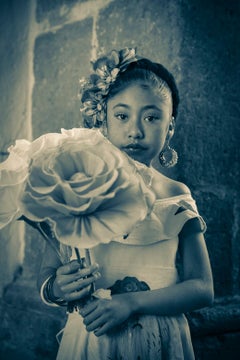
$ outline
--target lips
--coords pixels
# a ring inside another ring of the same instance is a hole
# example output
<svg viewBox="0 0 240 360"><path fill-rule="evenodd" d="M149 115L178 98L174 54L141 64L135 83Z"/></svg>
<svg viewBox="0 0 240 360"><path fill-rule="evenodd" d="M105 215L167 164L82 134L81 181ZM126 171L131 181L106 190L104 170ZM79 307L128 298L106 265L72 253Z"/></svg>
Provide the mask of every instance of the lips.
<svg viewBox="0 0 240 360"><path fill-rule="evenodd" d="M128 144L128 145L123 147L122 150L128 154L128 155L132 157L139 156L145 151L147 150L147 148L139 144L135 144L137 143L133 144Z"/></svg>
<svg viewBox="0 0 240 360"><path fill-rule="evenodd" d="M129 144L123 148L126 150L137 150L135 151L140 150L146 150L146 147L143 146L139 144L135 144L136 143L132 144Z"/></svg>

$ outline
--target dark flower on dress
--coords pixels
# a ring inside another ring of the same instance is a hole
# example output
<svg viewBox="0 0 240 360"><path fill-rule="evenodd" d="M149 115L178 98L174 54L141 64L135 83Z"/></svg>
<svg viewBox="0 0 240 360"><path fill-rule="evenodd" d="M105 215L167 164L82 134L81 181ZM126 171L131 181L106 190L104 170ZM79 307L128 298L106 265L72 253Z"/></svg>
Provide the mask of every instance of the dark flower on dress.
<svg viewBox="0 0 240 360"><path fill-rule="evenodd" d="M143 281L139 281L136 277L132 277L128 276L121 280L117 280L112 286L108 288L111 292L111 295L113 295L133 292L146 291L150 290L150 288L147 283ZM121 339L120 343L123 343L122 342L125 337L124 333L126 332L130 332L131 333L137 329L142 329L143 327L138 314L133 314L133 315L121 324L112 329L111 328L111 333L109 335L111 338L115 336L119 337Z"/></svg>
<svg viewBox="0 0 240 360"><path fill-rule="evenodd" d="M139 281L136 277L131 277L127 276L122 280L118 280L110 287L109 288L111 291L111 295L119 294L123 293L132 292L145 291L150 290L150 289L147 283L143 281Z"/></svg>

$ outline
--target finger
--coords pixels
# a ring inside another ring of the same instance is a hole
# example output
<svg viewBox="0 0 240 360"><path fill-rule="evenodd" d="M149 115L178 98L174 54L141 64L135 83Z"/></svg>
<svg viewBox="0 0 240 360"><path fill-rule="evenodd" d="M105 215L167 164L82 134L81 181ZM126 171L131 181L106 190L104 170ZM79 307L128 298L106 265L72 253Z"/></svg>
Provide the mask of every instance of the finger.
<svg viewBox="0 0 240 360"><path fill-rule="evenodd" d="M74 264L70 263L59 268L56 273L56 280L58 284L59 287L63 285L68 284L81 278L92 275L93 274L98 271L99 266L98 264L94 264L89 267L85 269L81 269L79 268L79 264L75 262Z"/></svg>
<svg viewBox="0 0 240 360"><path fill-rule="evenodd" d="M80 314L84 317L85 317L97 308L98 302L100 300L95 300L91 302L85 306L83 307L85 308L81 309Z"/></svg>
<svg viewBox="0 0 240 360"><path fill-rule="evenodd" d="M56 285L57 283L58 288L64 291L64 287L75 282L76 282L81 279L81 275L80 275L77 270L77 272L76 272L72 274L63 275L61 274L57 274L55 281ZM68 287L66 291L73 290L73 288L70 287L69 289Z"/></svg>
<svg viewBox="0 0 240 360"><path fill-rule="evenodd" d="M99 327L104 326L104 325L106 321L104 318L104 317L101 316L99 317L92 322L86 326L86 329L88 332L96 330L95 331L99 328Z"/></svg>
<svg viewBox="0 0 240 360"><path fill-rule="evenodd" d="M57 269L56 275L63 275L70 274L76 272L79 268L80 270L80 264L75 260L72 261L62 266Z"/></svg>
<svg viewBox="0 0 240 360"><path fill-rule="evenodd" d="M59 287L60 288L64 286L65 285L67 285L77 281L82 278L78 271L77 272L70 274L60 274L58 273L55 280Z"/></svg>
<svg viewBox="0 0 240 360"><path fill-rule="evenodd" d="M94 330L94 334L98 337L105 334L111 330L114 326L114 324L110 322L108 322L104 323L101 327L98 327L98 328Z"/></svg>
<svg viewBox="0 0 240 360"><path fill-rule="evenodd" d="M72 292L73 293L68 293L64 295L64 299L67 301L72 301L81 299L89 295L89 293L90 287L86 287L82 289L81 290Z"/></svg>
<svg viewBox="0 0 240 360"><path fill-rule="evenodd" d="M99 269L99 265L96 263L88 267L81 269L78 270L78 273L80 277L85 277L91 275Z"/></svg>
<svg viewBox="0 0 240 360"><path fill-rule="evenodd" d="M99 265L96 263L95 263L90 266L83 269L82 270L81 266L76 259L58 268L56 275L66 275L74 273L78 271L82 276L86 276L99 269Z"/></svg>
<svg viewBox="0 0 240 360"><path fill-rule="evenodd" d="M98 272L93 275L89 277L83 279L83 278L78 279L71 282L69 282L65 284L61 284L60 286L60 290L65 293L70 293L74 291L78 291L91 284L95 281L101 277L100 272L99 274Z"/></svg>
<svg viewBox="0 0 240 360"><path fill-rule="evenodd" d="M101 311L96 307L93 311L86 316L84 318L83 323L87 326L92 323L97 319L102 316L103 319L103 315L102 311Z"/></svg>

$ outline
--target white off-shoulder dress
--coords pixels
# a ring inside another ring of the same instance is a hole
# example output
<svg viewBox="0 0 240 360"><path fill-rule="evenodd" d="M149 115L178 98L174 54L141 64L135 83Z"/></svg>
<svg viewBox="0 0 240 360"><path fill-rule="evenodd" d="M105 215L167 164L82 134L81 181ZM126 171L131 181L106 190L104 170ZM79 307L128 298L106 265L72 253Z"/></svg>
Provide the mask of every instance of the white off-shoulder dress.
<svg viewBox="0 0 240 360"><path fill-rule="evenodd" d="M107 288L113 285L116 280L121 280L127 276L134 277L147 283L151 290L168 287L179 282L179 276L176 265L176 260L179 240L178 236L183 226L189 219L198 218L203 232L206 228L205 222L198 213L195 202L190 194L186 194L164 199L156 200L152 213L129 234L123 238L116 239L107 244L101 244L91 249L91 259L99 264L102 277L96 283L96 288ZM57 360L150 360L160 359L169 360L190 360L194 358L190 334L187 321L183 313L176 316L160 316L140 315L137 320L137 325L131 326L131 323L118 333L96 337L93 332L87 332L83 323L83 318L76 312L69 314L60 345Z"/></svg>

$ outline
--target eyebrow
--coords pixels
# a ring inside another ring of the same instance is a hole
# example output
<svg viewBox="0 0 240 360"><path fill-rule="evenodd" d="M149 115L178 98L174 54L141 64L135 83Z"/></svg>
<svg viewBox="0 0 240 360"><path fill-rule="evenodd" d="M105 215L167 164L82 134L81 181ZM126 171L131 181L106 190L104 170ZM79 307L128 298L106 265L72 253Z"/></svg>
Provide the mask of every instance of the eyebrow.
<svg viewBox="0 0 240 360"><path fill-rule="evenodd" d="M130 106L126 104L122 103L119 103L115 105L114 104L113 109L114 109L118 107L121 107L130 108Z"/></svg>
<svg viewBox="0 0 240 360"><path fill-rule="evenodd" d="M162 110L155 105L148 105L144 106L141 110L147 110L152 109L156 110L160 112L162 112ZM119 103L113 106L113 110L118 107L123 107L128 109L132 108L128 105L123 103Z"/></svg>

